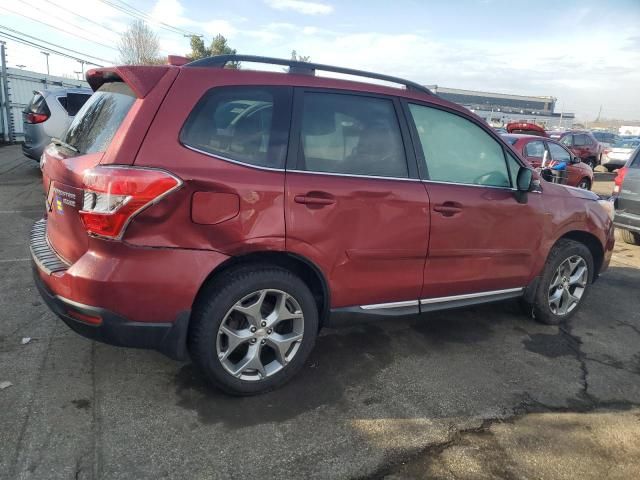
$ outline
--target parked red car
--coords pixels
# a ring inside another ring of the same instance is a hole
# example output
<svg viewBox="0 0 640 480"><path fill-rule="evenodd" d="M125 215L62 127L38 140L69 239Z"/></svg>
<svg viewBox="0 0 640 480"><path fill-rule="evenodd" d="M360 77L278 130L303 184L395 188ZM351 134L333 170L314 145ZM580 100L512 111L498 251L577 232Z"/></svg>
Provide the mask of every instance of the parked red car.
<svg viewBox="0 0 640 480"><path fill-rule="evenodd" d="M600 164L603 150L602 146L590 131L569 131L567 132L561 132L551 137L565 146L581 159L585 163L593 169Z"/></svg>
<svg viewBox="0 0 640 480"><path fill-rule="evenodd" d="M506 131L511 134L520 134L533 135L543 137L548 137L546 130L542 127L536 124L528 122L513 122L506 125Z"/></svg>
<svg viewBox="0 0 640 480"><path fill-rule="evenodd" d="M565 162L567 166L567 175L566 184L572 186L589 190L593 184L593 170L578 157L572 153L566 148L552 139L529 135L517 135L503 135L503 137L533 168L540 168L544 161L545 167L552 167L561 163Z"/></svg>
<svg viewBox="0 0 640 480"><path fill-rule="evenodd" d="M47 215L33 227L31 243L36 283L46 303L74 330L90 338L120 346L153 348L180 360L189 355L209 380L228 392L247 396L279 386L304 366L320 328L365 316L387 318L519 297L540 322L560 323L577 311L595 278L608 266L614 242L611 209L590 192L543 182L482 119L415 83L393 77L328 66L239 55L204 58L186 65L108 67L86 73L94 94L77 115L64 138L46 149L42 163ZM290 66L290 73L224 69L226 63L242 61ZM362 82L314 76L316 69L359 76ZM365 83L366 77L394 82L404 89Z"/></svg>

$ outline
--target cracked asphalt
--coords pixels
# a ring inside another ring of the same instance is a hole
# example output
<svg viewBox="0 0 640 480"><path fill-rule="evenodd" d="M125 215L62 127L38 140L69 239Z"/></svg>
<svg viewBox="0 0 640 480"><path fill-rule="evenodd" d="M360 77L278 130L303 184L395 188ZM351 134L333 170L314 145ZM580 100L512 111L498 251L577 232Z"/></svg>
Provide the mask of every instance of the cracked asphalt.
<svg viewBox="0 0 640 480"><path fill-rule="evenodd" d="M522 316L513 301L433 314L425 318L394 320L323 332L305 368L295 380L278 391L252 398L230 398L208 387L188 363L176 363L154 352L122 349L94 343L71 332L42 303L32 283L27 239L31 224L41 216L43 200L37 163L23 158L18 146L0 147L0 268L0 381L13 384L0 390L0 479L316 478L363 479L451 478L462 479L519 478L635 479L640 469L640 248L618 242L611 269L596 282L581 311L566 326L542 326ZM609 186L597 184L604 193Z"/></svg>

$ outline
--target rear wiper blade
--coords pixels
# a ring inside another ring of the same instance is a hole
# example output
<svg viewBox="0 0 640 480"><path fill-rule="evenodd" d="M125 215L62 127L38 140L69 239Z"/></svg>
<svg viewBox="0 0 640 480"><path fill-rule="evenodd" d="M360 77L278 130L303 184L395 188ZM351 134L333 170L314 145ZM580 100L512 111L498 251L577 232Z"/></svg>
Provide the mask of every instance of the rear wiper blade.
<svg viewBox="0 0 640 480"><path fill-rule="evenodd" d="M75 152L75 153L79 153L79 150L75 147L55 137L52 137L51 140L54 144L65 147L66 148Z"/></svg>

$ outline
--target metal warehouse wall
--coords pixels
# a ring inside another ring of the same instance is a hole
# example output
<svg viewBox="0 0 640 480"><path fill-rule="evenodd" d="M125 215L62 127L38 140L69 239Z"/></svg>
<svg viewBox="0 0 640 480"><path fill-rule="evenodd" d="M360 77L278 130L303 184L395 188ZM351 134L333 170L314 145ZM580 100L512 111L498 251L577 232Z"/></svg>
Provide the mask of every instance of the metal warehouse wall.
<svg viewBox="0 0 640 480"><path fill-rule="evenodd" d="M13 68L6 68L6 75L0 75L0 94L2 98L2 111L0 116L1 132L0 138L6 142L21 141L23 136L22 112L32 98L34 90L41 90L64 87L73 88L83 87L90 88L85 80L76 80ZM4 97L4 82L7 82L8 92L8 103L11 115L7 122L6 101Z"/></svg>

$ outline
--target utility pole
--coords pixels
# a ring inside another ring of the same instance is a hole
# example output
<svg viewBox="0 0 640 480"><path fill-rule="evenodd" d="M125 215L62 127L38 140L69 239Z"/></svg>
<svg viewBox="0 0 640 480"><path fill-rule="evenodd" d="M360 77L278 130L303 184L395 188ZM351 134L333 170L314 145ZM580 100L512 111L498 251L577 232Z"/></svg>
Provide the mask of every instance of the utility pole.
<svg viewBox="0 0 640 480"><path fill-rule="evenodd" d="M5 117L4 121L2 122L5 127L3 130L3 137L5 141L10 142L14 141L14 128L9 95L8 76L6 66L6 45L4 41L0 41L0 80L2 84L2 97L4 108L4 113L0 115Z"/></svg>
<svg viewBox="0 0 640 480"><path fill-rule="evenodd" d="M602 109L602 105L600 105L599 111L596 119L595 122L599 122L600 120Z"/></svg>
<svg viewBox="0 0 640 480"><path fill-rule="evenodd" d="M46 60L47 76L51 75L50 74L49 67L49 52L47 52L41 51L42 54L45 55Z"/></svg>

